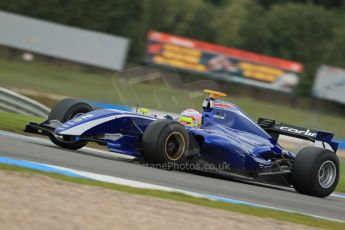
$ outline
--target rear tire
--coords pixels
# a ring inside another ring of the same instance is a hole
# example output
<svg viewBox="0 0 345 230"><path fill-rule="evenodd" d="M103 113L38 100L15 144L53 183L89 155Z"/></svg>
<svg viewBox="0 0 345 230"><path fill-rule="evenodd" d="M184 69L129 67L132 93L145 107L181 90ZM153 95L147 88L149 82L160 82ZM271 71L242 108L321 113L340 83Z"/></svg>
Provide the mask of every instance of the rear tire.
<svg viewBox="0 0 345 230"><path fill-rule="evenodd" d="M295 158L292 173L292 184L296 190L300 193L313 196L320 197L325 197L331 194L335 189L338 183L339 179L339 160L335 153L329 150L321 148L313 147L308 147L301 149Z"/></svg>
<svg viewBox="0 0 345 230"><path fill-rule="evenodd" d="M143 136L142 141L142 153L145 161L151 164L155 164L157 167L161 167L167 169L171 169L175 166L181 163L185 160L189 145L188 135L185 128L179 123L175 121L171 120L158 120L151 123L146 129Z"/></svg>
<svg viewBox="0 0 345 230"><path fill-rule="evenodd" d="M48 117L48 120L57 120L63 123L69 120L78 115L80 115L88 112L93 111L93 108L89 105L88 104L75 99L70 98L66 98L58 102L51 111ZM72 137L64 136L62 140L53 136L49 136L49 139L55 144L60 147L68 149L75 150L79 149L83 147L88 143L86 142L75 142Z"/></svg>

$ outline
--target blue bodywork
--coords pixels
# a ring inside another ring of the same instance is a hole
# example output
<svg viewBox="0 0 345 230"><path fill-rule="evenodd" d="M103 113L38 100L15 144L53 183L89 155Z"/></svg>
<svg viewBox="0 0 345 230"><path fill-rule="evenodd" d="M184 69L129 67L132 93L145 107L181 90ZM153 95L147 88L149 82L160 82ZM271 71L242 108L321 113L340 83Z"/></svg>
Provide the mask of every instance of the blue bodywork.
<svg viewBox="0 0 345 230"><path fill-rule="evenodd" d="M281 147L274 138L256 123L254 122L234 104L217 99L208 98L204 101L203 108L203 121L201 127L197 128L185 127L191 140L198 144L199 150L190 154L210 162L227 163L232 169L255 173L272 167L274 163L272 159L294 159L295 155ZM56 135L67 135L76 136L76 138L85 137L95 137L100 138L106 142L110 151L140 157L140 142L143 133L150 123L159 118L145 116L130 112L111 109L100 109L82 115L64 123L55 129Z"/></svg>
<svg viewBox="0 0 345 230"><path fill-rule="evenodd" d="M208 99L208 101L214 105L208 109L204 108L203 115L203 123L201 129L188 128L189 133L196 137L202 137L202 144L200 147L200 155L205 158L213 162L225 162L229 164L233 170L243 170L253 172L257 172L265 168L270 168L272 165L271 157L273 152L278 158L282 157L294 159L295 155L285 150L265 131L257 124L253 121L235 105L231 103L219 100Z"/></svg>

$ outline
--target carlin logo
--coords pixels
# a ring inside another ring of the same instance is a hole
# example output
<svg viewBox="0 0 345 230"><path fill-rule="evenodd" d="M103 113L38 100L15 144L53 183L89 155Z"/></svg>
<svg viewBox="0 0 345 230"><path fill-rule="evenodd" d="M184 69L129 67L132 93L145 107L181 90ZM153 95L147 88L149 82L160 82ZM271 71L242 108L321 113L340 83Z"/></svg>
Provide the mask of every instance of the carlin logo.
<svg viewBox="0 0 345 230"><path fill-rule="evenodd" d="M295 128L285 127L287 126L283 126L279 128L280 130L287 131L292 133L301 134L306 136L315 137L316 135L316 133L315 132L311 132L311 130L307 129L309 130L299 130Z"/></svg>

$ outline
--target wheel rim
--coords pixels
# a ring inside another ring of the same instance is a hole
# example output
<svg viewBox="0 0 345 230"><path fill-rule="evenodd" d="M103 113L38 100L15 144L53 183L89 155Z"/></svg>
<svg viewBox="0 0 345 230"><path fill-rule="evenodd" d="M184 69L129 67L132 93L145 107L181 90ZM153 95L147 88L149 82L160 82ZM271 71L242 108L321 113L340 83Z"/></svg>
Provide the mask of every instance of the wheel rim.
<svg viewBox="0 0 345 230"><path fill-rule="evenodd" d="M327 161L325 161L321 166L319 170L318 177L320 186L324 188L328 188L332 186L336 178L336 172L337 174L335 163L329 160Z"/></svg>
<svg viewBox="0 0 345 230"><path fill-rule="evenodd" d="M185 139L181 133L177 132L173 132L166 138L165 145L165 153L168 159L174 161L179 160L183 154L185 150Z"/></svg>

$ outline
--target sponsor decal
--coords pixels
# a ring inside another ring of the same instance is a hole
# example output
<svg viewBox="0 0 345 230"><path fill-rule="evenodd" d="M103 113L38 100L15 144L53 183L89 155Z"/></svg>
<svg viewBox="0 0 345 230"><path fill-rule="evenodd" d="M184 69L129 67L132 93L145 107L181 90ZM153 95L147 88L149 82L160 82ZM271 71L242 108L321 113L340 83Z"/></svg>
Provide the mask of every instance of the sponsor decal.
<svg viewBox="0 0 345 230"><path fill-rule="evenodd" d="M234 106L230 104L224 103L213 103L214 108L215 107L226 108L233 108Z"/></svg>
<svg viewBox="0 0 345 230"><path fill-rule="evenodd" d="M222 115L218 113L216 114L214 114L213 118L220 119L224 120L226 116L225 114Z"/></svg>
<svg viewBox="0 0 345 230"><path fill-rule="evenodd" d="M208 100L204 100L203 105L202 105L204 108L213 107L213 103L210 103L212 102Z"/></svg>
<svg viewBox="0 0 345 230"><path fill-rule="evenodd" d="M78 118L73 119L73 122L80 122L89 118L93 117L95 115L91 114L86 114L84 115L76 117Z"/></svg>
<svg viewBox="0 0 345 230"><path fill-rule="evenodd" d="M297 134L299 134L312 137L316 137L317 133L313 132L310 130L309 129L305 130L299 130L298 128L294 128L285 126L281 126L280 128L279 126L279 129L285 131Z"/></svg>

